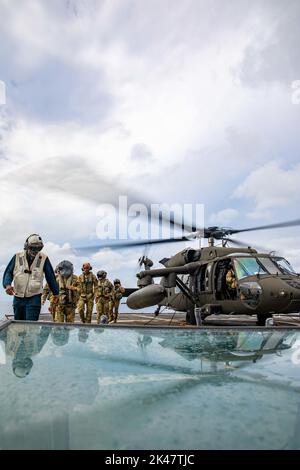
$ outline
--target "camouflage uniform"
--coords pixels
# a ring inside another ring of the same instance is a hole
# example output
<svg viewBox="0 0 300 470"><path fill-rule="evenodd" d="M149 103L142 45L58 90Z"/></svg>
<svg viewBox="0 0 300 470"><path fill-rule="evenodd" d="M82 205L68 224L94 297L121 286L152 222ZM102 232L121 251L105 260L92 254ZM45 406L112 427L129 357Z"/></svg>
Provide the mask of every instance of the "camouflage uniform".
<svg viewBox="0 0 300 470"><path fill-rule="evenodd" d="M49 310L52 316L53 321L55 321L55 319L57 303L54 302L54 296L47 282L45 286L46 287L44 287L41 300L43 305L46 301L47 300L49 300L50 304L49 306Z"/></svg>
<svg viewBox="0 0 300 470"><path fill-rule="evenodd" d="M62 277L59 273L57 280L59 287L59 301L56 309L56 313L55 322L65 322L73 323L75 319L75 311L78 299L80 288L78 277L74 275L72 275L67 278Z"/></svg>
<svg viewBox="0 0 300 470"><path fill-rule="evenodd" d="M97 288L98 282L96 277L91 271L87 275L84 273L80 275L78 279L80 288L78 306L78 312L80 316L82 323L91 323L94 301L95 293ZM86 313L84 312L86 308Z"/></svg>
<svg viewBox="0 0 300 470"><path fill-rule="evenodd" d="M237 284L235 274L233 270L234 269L229 269L227 273L226 274L226 283L229 288L233 290L237 288Z"/></svg>
<svg viewBox="0 0 300 470"><path fill-rule="evenodd" d="M117 283L118 284L114 284L114 287L112 297L112 306L113 318L114 322L116 322L118 317L119 309L120 302L122 297L125 292L125 289L121 284Z"/></svg>
<svg viewBox="0 0 300 470"><path fill-rule="evenodd" d="M113 320L112 309L112 298L113 286L111 282L107 279L99 279L98 284L96 290L96 297L95 295L96 300L97 318L97 323L100 323L100 319L101 315L106 315L109 321Z"/></svg>

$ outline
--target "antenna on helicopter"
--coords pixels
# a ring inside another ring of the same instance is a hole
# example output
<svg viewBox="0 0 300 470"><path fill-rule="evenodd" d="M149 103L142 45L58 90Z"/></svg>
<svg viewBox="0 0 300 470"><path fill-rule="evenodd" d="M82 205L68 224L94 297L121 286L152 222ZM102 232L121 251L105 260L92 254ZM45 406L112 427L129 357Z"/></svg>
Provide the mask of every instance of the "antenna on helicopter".
<svg viewBox="0 0 300 470"><path fill-rule="evenodd" d="M210 246L210 247L214 246L214 237L209 237L208 240L208 246Z"/></svg>
<svg viewBox="0 0 300 470"><path fill-rule="evenodd" d="M150 269L153 265L153 261L146 256L144 255L140 257L138 263L140 267L143 265L144 265L145 270L150 270Z"/></svg>

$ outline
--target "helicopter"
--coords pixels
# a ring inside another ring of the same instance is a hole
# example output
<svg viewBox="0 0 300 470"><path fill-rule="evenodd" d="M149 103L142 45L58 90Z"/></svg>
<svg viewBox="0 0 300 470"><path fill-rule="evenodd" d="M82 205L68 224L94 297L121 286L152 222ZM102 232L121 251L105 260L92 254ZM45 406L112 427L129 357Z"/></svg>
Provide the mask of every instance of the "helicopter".
<svg viewBox="0 0 300 470"><path fill-rule="evenodd" d="M186 311L186 323L193 325L197 324L195 313L195 308L199 309L201 320L213 314L242 315L257 315L257 325L264 326L268 318L272 318L273 314L296 313L300 311L300 275L296 273L289 262L284 258L275 254L258 251L250 246L246 247L240 242L229 237L235 233L295 226L300 225L300 220L294 220L275 224L243 229L222 228L217 226L205 228L203 232L203 238L208 238L208 246L197 249L191 248L186 248L171 257L160 260L163 268L152 269L153 262L146 256L140 258L140 265L144 265L144 270L137 273L137 289L126 289L128 307L133 310L151 307L157 305L156 316L162 306L168 307L176 311ZM168 242L188 241L191 236L184 236L179 238L156 240L140 240L133 242L114 243L114 247L125 247ZM229 271L234 282L229 285L227 275ZM221 246L216 246L216 241L221 241ZM156 278L161 278L159 283L154 282ZM194 238L199 231L193 231ZM229 242L237 246L228 246Z"/></svg>
<svg viewBox="0 0 300 470"><path fill-rule="evenodd" d="M159 334L164 339L159 343L162 347L174 350L179 355L190 361L199 358L205 358L212 362L255 362L263 358L264 355L279 354L283 351L291 348L296 340L297 336L294 332L262 330L256 331L231 331L230 333L222 331L214 331L207 330L201 333L201 341L197 340L191 331L176 331L169 335Z"/></svg>
<svg viewBox="0 0 300 470"><path fill-rule="evenodd" d="M165 258L160 261L163 267L159 269L152 269L152 261L142 256L141 263L146 269L137 273L138 280L137 288L128 288L125 292L128 307L134 310L157 305L157 314L163 305L178 311L185 311L187 324L196 324L195 308L200 309L201 320L212 314L257 315L257 325L264 325L267 319L278 313L294 313L300 311L300 279L287 260L274 254L258 251L250 246L246 247L240 242L229 237L237 233L295 226L300 226L300 219L292 221L243 229L236 229L214 226L203 229L202 237L208 240L208 246L199 249L187 248L169 258ZM63 171L69 160L62 158L51 158L45 166L45 160L34 166L35 175L38 169L40 179L31 177L33 170L31 164L11 172L15 182L24 181L24 174L33 189L42 184L50 190L65 192L97 204L108 202L117 205L115 185L95 173L82 158L78 157L72 162L74 166L78 165L83 171ZM95 251L106 247L115 248L143 246L150 246L157 243L170 243L184 241L199 237L199 229L192 224L188 227L191 234L167 239L116 242L86 247L88 251ZM237 285L230 289L225 277L230 269ZM124 193L128 194L130 204L139 199L132 191L125 188ZM167 222L179 228L183 225L172 219ZM215 241L221 241L222 246L216 246ZM159 285L153 281L161 277ZM145 198L145 207L150 206ZM228 247L229 242L237 247ZM98 192L101 185L102 191Z"/></svg>

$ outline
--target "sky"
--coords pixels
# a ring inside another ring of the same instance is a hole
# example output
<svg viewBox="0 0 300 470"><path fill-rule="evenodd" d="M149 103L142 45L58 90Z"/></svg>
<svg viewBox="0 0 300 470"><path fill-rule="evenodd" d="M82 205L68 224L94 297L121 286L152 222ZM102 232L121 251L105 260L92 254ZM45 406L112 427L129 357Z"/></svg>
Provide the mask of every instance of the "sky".
<svg viewBox="0 0 300 470"><path fill-rule="evenodd" d="M62 259L71 259L78 273L83 261L90 260L95 269L105 269L111 278L120 277L125 284L134 284L138 257L143 253L141 248L119 251L107 249L87 255L74 251L74 247L97 242L97 225L101 216L101 203L114 203L119 195L128 195L130 201L204 204L206 226L215 225L243 228L299 218L300 186L299 132L300 126L300 57L298 52L300 9L299 0L227 0L51 0L0 0L0 92L5 87L5 104L0 99L0 275L13 254L20 249L29 233L40 233L45 243L45 251L54 265ZM299 227L240 234L238 239L274 250L288 258L300 273ZM149 254L155 262L184 248L184 243L152 247Z"/></svg>

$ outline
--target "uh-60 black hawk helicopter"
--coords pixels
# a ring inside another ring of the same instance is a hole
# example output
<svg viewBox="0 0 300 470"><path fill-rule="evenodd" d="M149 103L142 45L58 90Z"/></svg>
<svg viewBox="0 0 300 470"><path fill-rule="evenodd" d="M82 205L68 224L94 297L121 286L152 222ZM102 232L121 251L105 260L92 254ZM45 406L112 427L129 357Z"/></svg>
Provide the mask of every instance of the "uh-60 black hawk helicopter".
<svg viewBox="0 0 300 470"><path fill-rule="evenodd" d="M300 225L300 220L293 221L245 229L237 229L213 227L205 228L202 233L203 238L208 238L208 246L198 249L186 248L170 258L164 258L160 262L164 267L157 269L151 269L153 262L145 256L139 260L146 268L137 274L138 280L138 289L128 289L127 305L132 309L140 309L158 305L157 315L161 306L169 307L177 311L185 311L187 324L196 324L195 307L200 309L200 314L202 319L212 314L218 314L257 315L257 325L265 325L266 319L277 313L294 313L300 311L300 276L293 269L289 262L285 259L272 253L262 253L251 247L241 247L243 243L228 237L236 233ZM191 238L185 236L178 238L118 243L117 246L135 246L139 245L183 241L187 241ZM161 278L159 285L154 282L154 278ZM221 246L216 246L214 241L221 241ZM238 246L229 248L228 242ZM194 230L194 236L198 233Z"/></svg>
<svg viewBox="0 0 300 470"><path fill-rule="evenodd" d="M244 244L228 237L236 233L300 225L300 219L293 221L238 230L227 228L211 227L203 229L203 237L209 240L209 247L197 249L187 248L169 258L160 261L164 267L160 269L151 269L153 264L145 256L142 262L145 266L145 270L138 273L138 289L126 289L128 307L138 309L156 305L170 307L177 311L187 311L186 319L188 323L195 324L194 308L200 308L202 318L214 313L257 315L258 324L264 324L266 319L276 313L292 313L300 311L300 278L284 258L267 253L259 253L253 248L238 247ZM115 184L96 173L93 165L92 169L82 157L72 157L71 168L69 157L60 157L44 159L34 165L28 164L11 172L11 177L22 184L25 176L29 186L34 189L41 187L63 192L97 204L110 203L116 206L120 187L119 181L117 193ZM94 251L106 247L114 248L123 247L147 246L158 243L189 241L191 237L184 236L178 238L121 242L79 248L80 251ZM122 193L128 195L128 205L141 199L131 191L123 188ZM198 227L190 227L191 236L197 237L200 233ZM232 270L233 281L230 286L226 279L227 273ZM215 246L214 240L223 242L221 247ZM161 277L160 284L154 284L154 279ZM167 220L173 225L182 226L173 220ZM228 247L228 243L236 244L237 248ZM145 205L149 209L149 204L145 200ZM34 177L38 171L39 179Z"/></svg>

